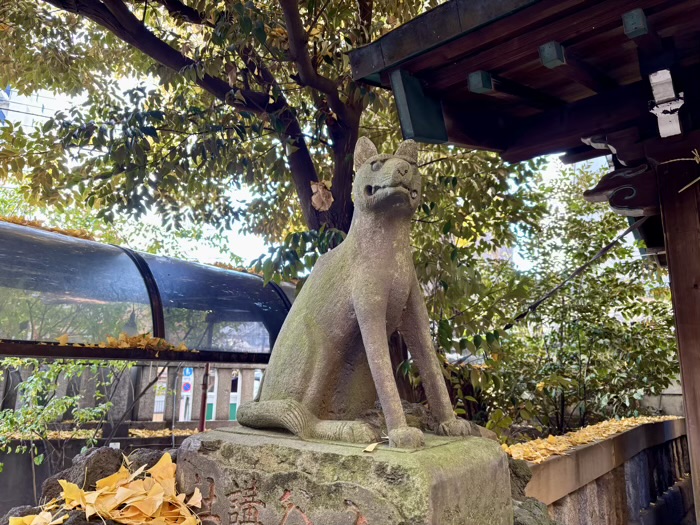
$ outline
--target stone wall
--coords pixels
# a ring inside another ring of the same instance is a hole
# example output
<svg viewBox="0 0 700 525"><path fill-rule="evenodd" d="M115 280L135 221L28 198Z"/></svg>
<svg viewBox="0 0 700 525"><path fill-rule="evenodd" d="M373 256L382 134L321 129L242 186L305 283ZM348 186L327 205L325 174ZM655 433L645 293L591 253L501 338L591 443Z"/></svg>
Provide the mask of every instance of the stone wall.
<svg viewBox="0 0 700 525"><path fill-rule="evenodd" d="M532 465L533 477L526 489L526 494L547 504L551 517L563 525L679 525L693 508L690 468L684 419L642 426L600 442L576 448L565 456L555 456L540 464Z"/></svg>

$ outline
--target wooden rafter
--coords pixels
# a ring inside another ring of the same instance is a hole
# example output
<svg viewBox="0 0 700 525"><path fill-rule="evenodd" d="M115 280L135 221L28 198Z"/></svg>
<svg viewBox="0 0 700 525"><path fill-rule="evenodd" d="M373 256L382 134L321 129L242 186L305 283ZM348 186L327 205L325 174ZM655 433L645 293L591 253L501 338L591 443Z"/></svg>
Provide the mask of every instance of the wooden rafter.
<svg viewBox="0 0 700 525"><path fill-rule="evenodd" d="M600 93L611 90L617 87L617 83L606 74L579 57L575 52L569 49L565 49L559 42L551 41L539 47L540 60L544 66L559 73L572 80L586 87L596 93Z"/></svg>
<svg viewBox="0 0 700 525"><path fill-rule="evenodd" d="M562 106L564 102L556 98L529 87L485 71L477 71L469 74L468 79L469 90L474 93L492 96L509 100L514 100L539 109L548 109Z"/></svg>

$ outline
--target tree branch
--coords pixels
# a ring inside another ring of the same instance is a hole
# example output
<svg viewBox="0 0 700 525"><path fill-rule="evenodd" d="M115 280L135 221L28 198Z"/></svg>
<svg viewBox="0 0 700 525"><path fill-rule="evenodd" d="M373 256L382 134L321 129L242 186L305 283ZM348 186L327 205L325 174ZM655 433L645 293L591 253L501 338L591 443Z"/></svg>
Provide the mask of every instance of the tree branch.
<svg viewBox="0 0 700 525"><path fill-rule="evenodd" d="M191 23L203 25L214 26L206 20L202 13L178 0L154 0L161 5L174 17Z"/></svg>
<svg viewBox="0 0 700 525"><path fill-rule="evenodd" d="M373 11L373 0L358 0L359 15L360 27L362 31L362 43L368 42L370 38L370 34Z"/></svg>
<svg viewBox="0 0 700 525"><path fill-rule="evenodd" d="M284 14L288 36L290 52L290 57L297 65L300 83L324 93L328 99L329 107L342 119L348 118L347 108L340 98L338 92L338 84L332 80L319 74L313 65L307 48L308 36L300 16L298 0L279 0Z"/></svg>
<svg viewBox="0 0 700 525"><path fill-rule="evenodd" d="M193 60L185 56L157 37L135 16L121 0L105 0L101 2L94 0L44 0L48 3L63 10L85 16L113 33L122 40L161 64L179 72L185 68L197 66ZM239 90L243 100L235 99L229 95L233 89L223 80L207 74L196 78L195 83L217 98L240 110L258 114L263 113L272 113L284 109L280 104L269 103L269 96L265 93L247 90Z"/></svg>
<svg viewBox="0 0 700 525"><path fill-rule="evenodd" d="M239 110L257 114L265 114L277 119L281 126L280 134L291 142L292 150L288 157L293 182L301 203L301 207L308 227L312 229L319 229L322 223L322 216L313 207L311 201L311 182L318 180L317 173L297 117L283 96L271 102L269 94L247 89L234 90L222 79L206 74L196 78L195 83L218 99ZM57 8L84 16L113 33L119 38L159 63L177 72L198 65L190 58L185 56L152 33L128 8L122 0L43 0ZM340 100L336 85L328 79L319 76L311 66L311 79L314 84L319 83L329 92L329 101L335 101L334 111L340 115L345 113L345 107ZM203 19L178 0L158 0L170 13L190 17L196 21ZM307 35L300 22L297 1L292 1L296 17L294 19L300 28L304 43ZM302 48L305 67L312 65L303 43ZM273 76L267 69L260 72L273 80Z"/></svg>

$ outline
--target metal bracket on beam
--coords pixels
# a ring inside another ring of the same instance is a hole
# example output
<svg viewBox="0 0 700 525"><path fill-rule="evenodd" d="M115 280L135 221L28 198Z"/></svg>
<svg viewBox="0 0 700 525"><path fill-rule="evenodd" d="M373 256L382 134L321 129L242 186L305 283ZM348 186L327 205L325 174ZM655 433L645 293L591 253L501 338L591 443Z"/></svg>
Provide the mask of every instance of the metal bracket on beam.
<svg viewBox="0 0 700 525"><path fill-rule="evenodd" d="M493 79L490 73L482 70L469 73L468 80L468 85L469 91L479 94L487 94L495 91Z"/></svg>
<svg viewBox="0 0 700 525"><path fill-rule="evenodd" d="M511 100L515 99L519 102L540 109L548 109L565 105L562 101L545 93L502 77L494 75L486 71L480 70L469 73L468 78L468 89L473 93L489 95L497 97L507 98Z"/></svg>
<svg viewBox="0 0 700 525"><path fill-rule="evenodd" d="M539 55L541 63L546 67L550 69L553 69L567 64L565 51L563 46L555 40L539 46Z"/></svg>
<svg viewBox="0 0 700 525"><path fill-rule="evenodd" d="M633 40L639 51L640 65L640 71L643 77L652 72L669 67L675 60L675 54L672 49L667 48L662 40L648 20L645 13L642 9L635 9L622 15L623 28L626 36Z"/></svg>
<svg viewBox="0 0 700 525"><path fill-rule="evenodd" d="M645 13L641 8L637 8L622 15L624 33L628 38L633 39L649 34L649 27Z"/></svg>
<svg viewBox="0 0 700 525"><path fill-rule="evenodd" d="M570 50L566 48L556 41L551 41L540 46L538 51L541 63L549 69L556 69L567 77L595 92L599 93L613 89L617 86L616 82L604 73L591 65Z"/></svg>

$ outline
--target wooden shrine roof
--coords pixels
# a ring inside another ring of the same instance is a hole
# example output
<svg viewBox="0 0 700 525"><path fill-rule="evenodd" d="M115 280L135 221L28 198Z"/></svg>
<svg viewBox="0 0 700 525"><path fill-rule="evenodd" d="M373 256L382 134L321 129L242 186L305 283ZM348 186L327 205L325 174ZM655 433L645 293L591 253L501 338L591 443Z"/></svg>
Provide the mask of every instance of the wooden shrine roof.
<svg viewBox="0 0 700 525"><path fill-rule="evenodd" d="M393 90L404 138L499 152L506 161L517 162L547 154L562 154L563 162L575 162L611 154L616 169L585 195L591 201L607 200L616 211L631 217L650 216L639 232L651 253L663 254L664 244L660 218L656 168L667 151L687 158L700 147L700 0L450 0L350 54L354 80ZM692 170L684 170L692 183Z"/></svg>
<svg viewBox="0 0 700 525"><path fill-rule="evenodd" d="M457 145L500 152L505 160L515 162L544 154L565 153L565 161L583 160L610 153L583 145L581 139L592 135L616 133L624 140L636 142L658 134L656 117L648 113L648 102L653 97L643 69L654 69L654 59L672 61L690 77L686 91L700 83L700 0L452 0L418 17L350 55L355 79L387 88L392 88L392 74L403 76L406 90L411 88L405 79L417 80L425 96L441 104L446 135L415 125L413 132L417 140L451 143ZM634 27L625 32L622 15L636 9L642 9L652 32L634 39ZM668 43L675 57L654 55L647 64L639 60L638 49L653 49L659 42ZM549 67L543 64L539 47L549 45ZM563 47L566 63L558 65L556 45ZM480 77L480 73L489 75L493 89ZM476 76L470 90L470 74Z"/></svg>

